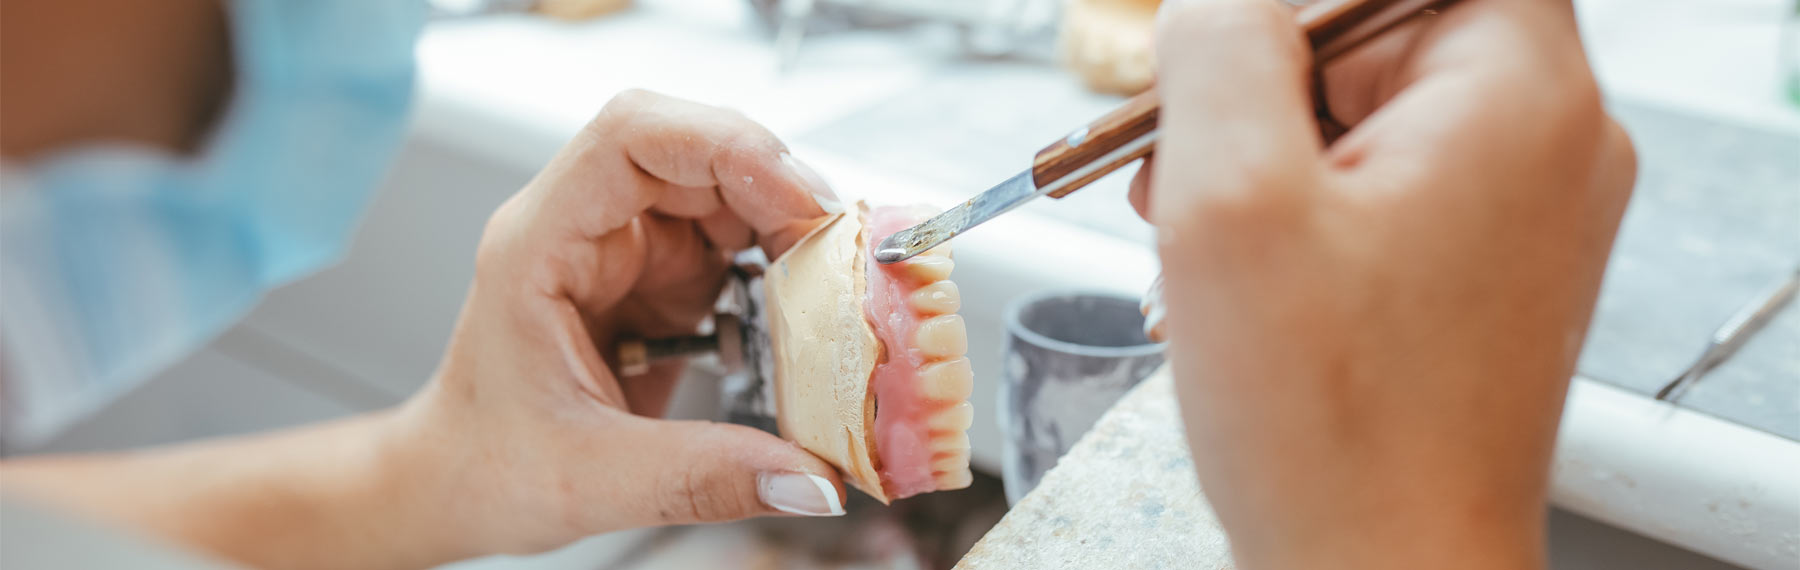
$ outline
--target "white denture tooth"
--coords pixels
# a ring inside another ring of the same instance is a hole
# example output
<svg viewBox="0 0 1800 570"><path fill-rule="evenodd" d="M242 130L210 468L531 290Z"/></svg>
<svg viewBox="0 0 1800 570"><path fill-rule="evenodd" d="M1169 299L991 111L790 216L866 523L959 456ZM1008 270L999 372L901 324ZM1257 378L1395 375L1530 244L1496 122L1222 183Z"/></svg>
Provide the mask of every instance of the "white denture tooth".
<svg viewBox="0 0 1800 570"><path fill-rule="evenodd" d="M934 455L946 453L960 453L966 455L972 447L967 432L956 432L949 434L930 438L929 447Z"/></svg>
<svg viewBox="0 0 1800 570"><path fill-rule="evenodd" d="M973 422L973 412L972 405L965 401L939 411L931 416L928 421L928 428L935 431L964 431L970 428Z"/></svg>
<svg viewBox="0 0 1800 570"><path fill-rule="evenodd" d="M914 340L914 346L929 358L948 358L960 356L967 352L967 333L962 317L954 314L947 314L927 319L919 323Z"/></svg>
<svg viewBox="0 0 1800 570"><path fill-rule="evenodd" d="M910 297L911 304L916 311L927 314L949 314L957 312L960 308L960 293L954 282L949 280L941 280L922 287L913 292Z"/></svg>
<svg viewBox="0 0 1800 570"><path fill-rule="evenodd" d="M926 398L938 401L960 401L967 400L972 392L973 373L971 363L966 357L952 360L927 364L920 369L921 391Z"/></svg>
<svg viewBox="0 0 1800 570"><path fill-rule="evenodd" d="M907 274L922 282L934 282L946 279L954 269L954 262L948 257L921 255L905 262L904 268Z"/></svg>
<svg viewBox="0 0 1800 570"><path fill-rule="evenodd" d="M968 468L958 470L943 472L935 475L935 481L939 490L953 490L965 488L972 484L972 474Z"/></svg>
<svg viewBox="0 0 1800 570"><path fill-rule="evenodd" d="M934 457L931 462L930 469L934 472L943 473L961 470L965 470L969 468L969 454L965 452L961 453L952 453L940 454Z"/></svg>

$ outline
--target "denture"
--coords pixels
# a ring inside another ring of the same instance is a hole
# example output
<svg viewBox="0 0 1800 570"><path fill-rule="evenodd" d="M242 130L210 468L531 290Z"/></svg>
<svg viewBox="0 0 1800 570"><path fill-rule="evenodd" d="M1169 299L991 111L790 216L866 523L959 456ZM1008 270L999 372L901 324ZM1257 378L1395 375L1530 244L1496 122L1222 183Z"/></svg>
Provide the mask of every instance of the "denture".
<svg viewBox="0 0 1800 570"><path fill-rule="evenodd" d="M857 210L827 222L774 262L764 276L772 348L780 433L835 466L849 483L884 503L922 493L963 488L970 484L968 430L974 413L968 401L974 376L967 356L967 334L959 314L960 294L948 276L954 265L947 244L895 265L882 265L872 261L872 248L885 236L923 220L933 212L913 207L870 207L859 203Z"/></svg>

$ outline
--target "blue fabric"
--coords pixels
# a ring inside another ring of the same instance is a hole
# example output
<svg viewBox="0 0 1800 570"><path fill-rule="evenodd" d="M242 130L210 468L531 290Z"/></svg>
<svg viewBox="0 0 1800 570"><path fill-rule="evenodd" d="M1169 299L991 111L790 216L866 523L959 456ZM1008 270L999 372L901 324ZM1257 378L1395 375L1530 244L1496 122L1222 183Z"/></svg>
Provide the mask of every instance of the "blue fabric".
<svg viewBox="0 0 1800 570"><path fill-rule="evenodd" d="M337 260L404 134L414 75L413 48L427 8L421 0L239 0L229 4L236 74L232 102L200 154L189 158L150 148L102 144L71 150L28 165L8 165L0 207L0 335L5 344L8 437L41 438L185 356L239 320L266 291Z"/></svg>

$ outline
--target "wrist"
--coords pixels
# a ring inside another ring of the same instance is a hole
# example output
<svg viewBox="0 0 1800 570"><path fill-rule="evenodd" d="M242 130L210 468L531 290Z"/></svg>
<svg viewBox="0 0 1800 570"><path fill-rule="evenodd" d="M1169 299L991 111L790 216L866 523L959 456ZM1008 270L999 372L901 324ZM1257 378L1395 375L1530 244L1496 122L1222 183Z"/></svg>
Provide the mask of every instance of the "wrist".
<svg viewBox="0 0 1800 570"><path fill-rule="evenodd" d="M1529 520L1501 517L1471 509L1455 509L1441 504L1420 513L1402 513L1399 509L1331 523L1321 521L1299 526L1310 527L1310 531L1284 527L1262 529L1247 536L1231 533L1233 553L1241 568L1248 570L1288 568L1407 568L1538 569L1547 567L1547 548L1542 514Z"/></svg>
<svg viewBox="0 0 1800 570"><path fill-rule="evenodd" d="M478 510L470 506L475 485L469 482L468 462L462 455L464 448L454 444L454 435L438 428L433 418L441 414L425 403L427 393L379 415L372 439L373 447L368 468L368 500L392 508L392 516L384 518L396 529L388 538L394 540L393 546L411 562L406 566L423 567L494 552L483 541L486 535L479 526L485 519Z"/></svg>

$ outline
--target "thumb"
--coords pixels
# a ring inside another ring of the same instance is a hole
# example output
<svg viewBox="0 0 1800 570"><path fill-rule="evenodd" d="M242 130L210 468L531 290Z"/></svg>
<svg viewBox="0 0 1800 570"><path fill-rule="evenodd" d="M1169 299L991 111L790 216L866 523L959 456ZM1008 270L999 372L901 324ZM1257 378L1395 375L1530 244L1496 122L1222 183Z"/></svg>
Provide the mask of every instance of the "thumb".
<svg viewBox="0 0 1800 570"><path fill-rule="evenodd" d="M633 478L642 486L635 493L645 501L632 501L646 510L638 526L718 522L782 513L809 516L836 516L844 514L843 487L832 467L795 444L761 431L740 425L700 421L671 421L634 417L631 421L642 423L634 446L642 451L639 473L645 476Z"/></svg>

